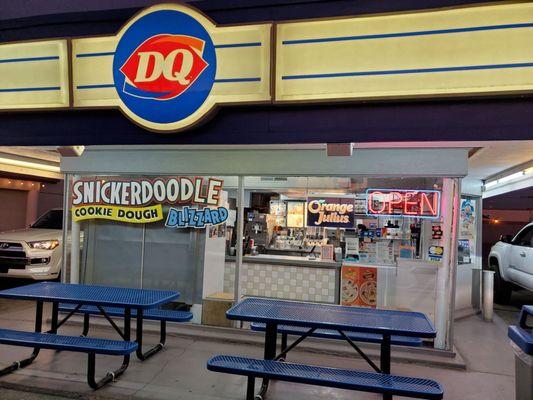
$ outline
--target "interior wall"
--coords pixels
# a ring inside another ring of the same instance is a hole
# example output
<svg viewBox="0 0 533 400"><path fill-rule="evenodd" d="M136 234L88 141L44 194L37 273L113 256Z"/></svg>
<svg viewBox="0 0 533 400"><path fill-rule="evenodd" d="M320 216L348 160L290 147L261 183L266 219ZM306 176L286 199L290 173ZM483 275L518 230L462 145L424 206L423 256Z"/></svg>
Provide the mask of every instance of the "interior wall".
<svg viewBox="0 0 533 400"><path fill-rule="evenodd" d="M43 214L47 211L54 208L63 208L63 181L60 181L56 183L45 183L44 186L42 185L39 193L37 209L37 217Z"/></svg>
<svg viewBox="0 0 533 400"><path fill-rule="evenodd" d="M28 191L7 189L0 189L0 232L16 229L20 229L26 227L26 214Z"/></svg>

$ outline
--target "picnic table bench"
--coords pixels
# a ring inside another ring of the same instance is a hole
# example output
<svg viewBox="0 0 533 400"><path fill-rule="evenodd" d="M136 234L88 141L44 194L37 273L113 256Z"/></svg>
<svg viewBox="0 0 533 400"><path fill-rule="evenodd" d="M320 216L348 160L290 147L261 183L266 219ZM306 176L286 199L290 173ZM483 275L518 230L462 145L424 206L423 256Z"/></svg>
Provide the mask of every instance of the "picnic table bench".
<svg viewBox="0 0 533 400"><path fill-rule="evenodd" d="M36 301L35 332L29 332L7 329L0 329L0 344L34 348L30 357L13 363L0 371L0 376L7 374L31 364L38 355L41 349L47 349L88 353L87 381L93 389L97 389L114 380L128 368L131 353L136 352L138 357L143 360L153 355L164 346L160 343L143 354L142 347L142 324L144 312L169 302L179 297L179 292L69 284L63 284L55 282L43 282L0 291L0 298ZM70 317L83 307L95 308L107 319L122 340L116 340L60 335L56 332ZM97 382L95 378L95 354L123 356L122 365L114 371L108 373ZM43 302L52 302L51 330L42 333ZM106 310L116 309L123 310L121 315L124 319L123 330L112 320ZM73 309L61 320L59 320L59 303L72 305ZM131 342L131 319L134 311L137 321L136 340Z"/></svg>
<svg viewBox="0 0 533 400"><path fill-rule="evenodd" d="M259 378L271 379L336 388L391 395L395 395L427 399L442 399L442 389L438 383L429 379L415 378L371 372L299 364L275 361L222 355L211 358L208 362L208 369L212 371L241 375L249 377L247 399L253 399L254 388L252 379ZM256 396L256 398L261 398L265 394Z"/></svg>
<svg viewBox="0 0 533 400"><path fill-rule="evenodd" d="M287 336L290 335L301 336L307 332L309 328L298 326L278 325L278 333L282 335L281 345L282 349L287 347ZM350 332L346 331L345 334L354 342L379 343L383 340L383 336L379 334L359 332ZM406 346L418 347L422 346L422 339L418 338L403 336L391 335L391 345ZM343 340L344 338L339 332L333 329L317 329L308 337L314 337L328 339ZM262 332L266 331L266 324L254 322L250 324L252 330Z"/></svg>
<svg viewBox="0 0 533 400"><path fill-rule="evenodd" d="M188 322L193 318L193 314L189 311L154 309L149 309L143 312L141 321L146 320L160 321L160 340L157 347L163 347L166 342L166 322ZM101 313L97 306L85 305L78 308L75 304L61 303L59 306L59 311L69 313L79 313L84 315L82 336L87 336L90 328L90 315L100 315ZM117 307L103 307L104 311L110 316L124 318L125 309ZM132 309L131 314L131 318L137 318L137 309ZM142 360L146 359L146 355L141 352L137 357ZM142 326L137 328L142 330Z"/></svg>
<svg viewBox="0 0 533 400"><path fill-rule="evenodd" d="M256 329L265 329L265 346L263 359L224 355L216 355L207 362L207 369L213 371L248 376L246 400L262 399L267 392L270 379L370 392L382 394L384 399L392 399L393 395L430 399L443 399L443 388L436 382L429 379L399 376L390 374L390 348L393 336L397 336L418 339L435 337L437 331L423 313L388 310L382 310L256 298L247 298L234 306L226 314L228 319L252 322ZM284 362L285 355L308 337L315 335L320 335L332 338L343 338L373 368L375 372L353 370ZM370 340L379 340L381 351L379 367L357 346L352 338L355 333L379 335ZM276 355L277 337L281 327L281 332L300 335L291 345L282 344L282 351ZM260 392L255 396L255 378L263 378L263 383Z"/></svg>

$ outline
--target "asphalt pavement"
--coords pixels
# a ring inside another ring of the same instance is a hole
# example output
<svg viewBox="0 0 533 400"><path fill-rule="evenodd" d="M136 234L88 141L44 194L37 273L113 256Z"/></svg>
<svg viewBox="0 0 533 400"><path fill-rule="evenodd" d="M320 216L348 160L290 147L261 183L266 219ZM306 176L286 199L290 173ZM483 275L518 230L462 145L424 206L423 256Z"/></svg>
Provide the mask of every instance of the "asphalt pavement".
<svg viewBox="0 0 533 400"><path fill-rule="evenodd" d="M525 290L519 291L513 291L509 304L504 305L502 304L494 304L494 312L501 318L509 325L513 325L517 323L519 316L520 311L523 305L533 305L533 293Z"/></svg>

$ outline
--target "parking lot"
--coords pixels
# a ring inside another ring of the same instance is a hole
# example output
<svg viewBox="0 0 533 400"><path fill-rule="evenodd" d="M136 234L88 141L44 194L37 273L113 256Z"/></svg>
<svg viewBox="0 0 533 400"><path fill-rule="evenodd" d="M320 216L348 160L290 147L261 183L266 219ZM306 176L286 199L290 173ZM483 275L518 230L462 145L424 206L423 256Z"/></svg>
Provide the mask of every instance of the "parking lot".
<svg viewBox="0 0 533 400"><path fill-rule="evenodd" d="M519 314L520 310L523 305L529 305L533 304L533 293L524 290L513 292L513 293L509 304L505 305L498 304L494 304L494 312L508 324L516 324Z"/></svg>

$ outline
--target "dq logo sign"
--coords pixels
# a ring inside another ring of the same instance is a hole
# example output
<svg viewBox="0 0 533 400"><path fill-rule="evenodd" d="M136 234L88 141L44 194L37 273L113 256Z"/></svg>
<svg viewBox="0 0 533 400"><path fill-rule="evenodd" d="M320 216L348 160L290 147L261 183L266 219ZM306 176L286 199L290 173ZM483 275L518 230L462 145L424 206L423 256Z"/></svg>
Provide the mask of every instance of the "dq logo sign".
<svg viewBox="0 0 533 400"><path fill-rule="evenodd" d="M120 108L134 121L150 129L161 131L175 131L190 125L202 117L211 107L208 98L215 80L216 68L216 58L215 49L208 30L214 27L210 21L196 11L180 5L161 5L149 8L134 18L122 28L118 35L119 40L113 62L113 71L114 85L118 93Z"/></svg>
<svg viewBox="0 0 533 400"><path fill-rule="evenodd" d="M126 76L124 92L134 96L164 100L172 99L180 95L190 87L208 66L207 62L202 58L205 42L196 38L179 35L157 35L148 39L137 48L119 70ZM137 91L144 92L144 96L138 94ZM132 86L131 93L127 90Z"/></svg>

